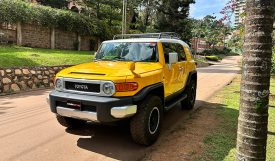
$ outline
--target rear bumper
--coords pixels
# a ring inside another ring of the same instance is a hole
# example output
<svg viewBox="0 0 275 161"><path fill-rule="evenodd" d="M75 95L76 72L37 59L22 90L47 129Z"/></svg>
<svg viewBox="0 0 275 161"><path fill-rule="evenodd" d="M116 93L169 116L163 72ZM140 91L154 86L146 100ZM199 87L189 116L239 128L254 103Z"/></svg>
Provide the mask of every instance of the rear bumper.
<svg viewBox="0 0 275 161"><path fill-rule="evenodd" d="M133 102L133 98L131 97L116 98L110 97L104 97L84 95L54 91L50 93L47 101L49 104L52 112L62 116L75 118L83 120L101 122L114 122L134 115L137 111L137 106ZM67 108L67 102L68 100L81 102L82 106L82 111L69 108Z"/></svg>

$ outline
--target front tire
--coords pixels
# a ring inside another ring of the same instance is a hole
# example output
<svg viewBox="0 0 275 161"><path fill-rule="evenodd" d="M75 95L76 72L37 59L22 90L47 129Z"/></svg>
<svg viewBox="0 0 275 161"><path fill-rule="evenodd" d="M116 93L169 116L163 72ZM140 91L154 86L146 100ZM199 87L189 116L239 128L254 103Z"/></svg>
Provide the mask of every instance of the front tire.
<svg viewBox="0 0 275 161"><path fill-rule="evenodd" d="M58 115L56 117L58 122L63 126L69 128L78 128L84 125L85 125L86 121L82 120L75 119L73 118L65 117Z"/></svg>
<svg viewBox="0 0 275 161"><path fill-rule="evenodd" d="M187 98L181 102L181 105L182 109L186 109L188 110L193 109L195 103L196 97L196 92L197 84L196 80L192 79L190 82L190 83L187 87L185 93L187 94Z"/></svg>
<svg viewBox="0 0 275 161"><path fill-rule="evenodd" d="M148 146L153 144L158 138L159 136L162 123L163 115L163 104L161 99L157 96L149 96L143 101L141 103L138 107L138 111L136 115L131 119L130 124L130 129L132 136L133 139L136 143Z"/></svg>

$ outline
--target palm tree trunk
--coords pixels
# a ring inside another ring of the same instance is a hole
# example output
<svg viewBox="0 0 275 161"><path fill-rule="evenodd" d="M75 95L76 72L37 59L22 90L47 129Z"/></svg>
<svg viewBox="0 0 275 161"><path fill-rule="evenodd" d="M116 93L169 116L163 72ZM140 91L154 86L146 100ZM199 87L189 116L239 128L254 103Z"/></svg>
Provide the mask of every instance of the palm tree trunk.
<svg viewBox="0 0 275 161"><path fill-rule="evenodd" d="M236 160L240 161L261 160L266 160L267 127L268 123L268 113L270 81L271 60L272 54L272 37L271 37L273 21L272 17L273 11L273 0L247 0L246 7L245 34L245 38L243 60L243 71L242 75L241 88L240 111L238 121L237 146L237 156Z"/></svg>

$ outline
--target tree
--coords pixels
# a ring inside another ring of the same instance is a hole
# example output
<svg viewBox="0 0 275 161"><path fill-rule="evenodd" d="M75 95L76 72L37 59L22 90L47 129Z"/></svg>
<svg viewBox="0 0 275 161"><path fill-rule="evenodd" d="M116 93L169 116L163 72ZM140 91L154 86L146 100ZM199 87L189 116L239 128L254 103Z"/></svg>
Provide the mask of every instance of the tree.
<svg viewBox="0 0 275 161"><path fill-rule="evenodd" d="M223 17L219 20L222 21L226 24L229 25L232 23L231 20L237 6L237 4L236 0L230 0L221 11L220 14L222 14Z"/></svg>
<svg viewBox="0 0 275 161"><path fill-rule="evenodd" d="M156 29L163 32L176 32L180 34L181 38L187 42L189 42L192 37L191 32L191 24L188 18L189 12L190 4L196 2L193 0L162 0L160 1L156 1L157 11L158 9L157 16L157 20Z"/></svg>
<svg viewBox="0 0 275 161"><path fill-rule="evenodd" d="M245 30L245 38L243 60L243 68L241 86L240 111L238 121L237 148L237 160L241 161L260 160L266 160L266 154L267 132L269 98L271 61L272 51L272 36L271 38L273 19L273 0L247 0L246 7Z"/></svg>
<svg viewBox="0 0 275 161"><path fill-rule="evenodd" d="M214 47L218 42L224 42L224 38L226 35L231 29L230 27L226 25L220 20L216 20L216 17L210 15L206 15L202 20L191 20L192 24L190 28L192 28L192 32L191 32L193 37L205 38L207 42L209 45Z"/></svg>

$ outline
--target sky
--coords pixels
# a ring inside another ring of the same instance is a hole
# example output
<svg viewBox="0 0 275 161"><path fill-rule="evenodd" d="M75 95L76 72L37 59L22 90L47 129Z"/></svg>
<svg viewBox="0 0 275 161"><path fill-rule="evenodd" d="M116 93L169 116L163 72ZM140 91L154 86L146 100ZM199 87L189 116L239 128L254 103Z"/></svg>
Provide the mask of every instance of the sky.
<svg viewBox="0 0 275 161"><path fill-rule="evenodd" d="M218 19L222 17L220 13L219 13L224 7L229 0L195 0L196 2L195 4L191 4L190 13L190 17L197 19L201 19L207 15L213 15L214 12L214 16L218 17L216 18Z"/></svg>

